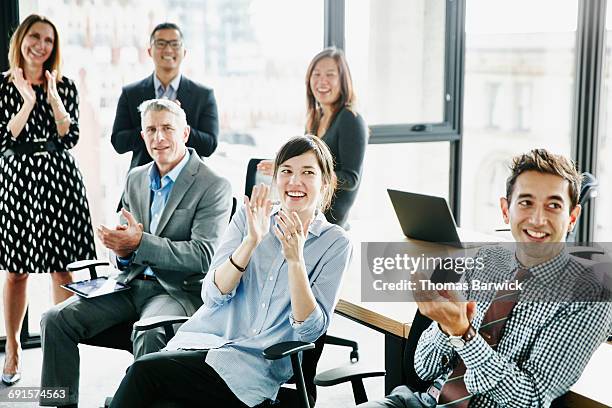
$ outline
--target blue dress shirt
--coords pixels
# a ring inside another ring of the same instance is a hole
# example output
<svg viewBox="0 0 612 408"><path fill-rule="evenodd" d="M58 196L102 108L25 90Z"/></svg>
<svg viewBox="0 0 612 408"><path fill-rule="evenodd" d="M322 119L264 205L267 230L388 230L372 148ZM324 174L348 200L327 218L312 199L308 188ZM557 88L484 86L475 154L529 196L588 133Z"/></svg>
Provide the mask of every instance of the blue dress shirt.
<svg viewBox="0 0 612 408"><path fill-rule="evenodd" d="M186 152L182 160L167 174L160 178L160 174L156 164L152 164L149 170L150 188L151 193L150 220L149 233L156 235L156 230L175 182L182 170L186 165L189 160L190 154L187 148ZM134 252L130 258L125 258L117 257L119 264L123 267L128 266L135 254ZM148 266L144 272L145 275L154 276L152 269Z"/></svg>
<svg viewBox="0 0 612 408"><path fill-rule="evenodd" d="M272 213L270 230L254 252L238 285L231 293L223 295L214 283L214 276L219 266L226 261L247 235L247 224L244 206L234 216L224 238L224 242L217 251L202 286L203 305L179 330L176 335L167 345L166 350L189 349L208 349L206 361L222 378L237 397L247 405L254 406L268 399L275 399L279 388L292 376L290 359L267 360L261 355L264 349L279 342L296 340L312 342L321 336L327 329L338 298L342 275L349 265L352 252L352 245L343 229L328 222L320 211L311 224L304 247L305 266L317 306L302 324L292 323L288 275L288 265L282 253L281 244L273 233L275 209Z"/></svg>
<svg viewBox="0 0 612 408"><path fill-rule="evenodd" d="M180 73L169 83L166 89L161 82L154 73L153 77L155 93L157 99L165 98L173 101L177 99L177 94L180 83L181 77Z"/></svg>

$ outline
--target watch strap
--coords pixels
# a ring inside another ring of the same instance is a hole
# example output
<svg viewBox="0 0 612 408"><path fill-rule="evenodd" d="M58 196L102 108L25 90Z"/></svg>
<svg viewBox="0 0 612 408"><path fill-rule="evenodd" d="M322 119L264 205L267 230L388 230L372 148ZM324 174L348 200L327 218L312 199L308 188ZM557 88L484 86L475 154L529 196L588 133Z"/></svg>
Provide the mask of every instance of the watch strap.
<svg viewBox="0 0 612 408"><path fill-rule="evenodd" d="M477 333L475 329L470 322L467 331L463 334L462 338L466 343L470 341L476 337Z"/></svg>

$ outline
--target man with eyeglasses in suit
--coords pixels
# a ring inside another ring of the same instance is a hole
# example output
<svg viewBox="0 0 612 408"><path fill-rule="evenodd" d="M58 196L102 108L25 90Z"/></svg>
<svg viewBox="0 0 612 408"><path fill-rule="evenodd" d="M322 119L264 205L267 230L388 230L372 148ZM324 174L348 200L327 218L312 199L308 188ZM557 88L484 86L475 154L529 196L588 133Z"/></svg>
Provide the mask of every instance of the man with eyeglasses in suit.
<svg viewBox="0 0 612 408"><path fill-rule="evenodd" d="M216 102L213 90L189 79L180 73L180 66L186 54L182 32L176 24L166 22L156 25L151 34L148 52L153 60L155 67L153 74L142 80L125 86L119 99L111 137L111 141L116 151L120 154L132 152L130 169L152 161L141 136L140 117L138 106L146 100L166 98L177 102L186 113L187 123L191 129L187 146L193 148L199 156L209 157L217 148L218 128L218 115Z"/></svg>

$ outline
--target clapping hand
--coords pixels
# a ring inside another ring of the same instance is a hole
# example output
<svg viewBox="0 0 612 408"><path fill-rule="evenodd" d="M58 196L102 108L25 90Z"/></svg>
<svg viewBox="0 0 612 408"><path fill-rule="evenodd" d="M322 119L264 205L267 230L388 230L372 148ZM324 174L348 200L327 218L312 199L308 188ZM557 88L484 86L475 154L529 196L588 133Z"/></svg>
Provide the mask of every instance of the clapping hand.
<svg viewBox="0 0 612 408"><path fill-rule="evenodd" d="M415 292L415 299L417 303L419 311L425 316L437 322L442 330L449 335L463 335L476 314L476 301L467 301L461 292L453 290L423 290L417 289ZM414 281L419 282L428 278L423 275L418 273L414 275Z"/></svg>
<svg viewBox="0 0 612 408"><path fill-rule="evenodd" d="M274 164L272 160L261 160L257 165L257 171L267 176L273 176L273 172Z"/></svg>
<svg viewBox="0 0 612 408"><path fill-rule="evenodd" d="M34 91L30 82L24 78L23 70L20 68L15 68L12 73L13 75L13 82L24 101L24 104L31 108L35 105L36 101L36 95Z"/></svg>
<svg viewBox="0 0 612 408"><path fill-rule="evenodd" d="M272 205L269 195L270 187L262 183L253 187L251 199L245 196L245 209L248 226L247 240L256 245L260 243L268 232L270 225L270 217Z"/></svg>
<svg viewBox="0 0 612 408"><path fill-rule="evenodd" d="M97 234L103 245L114 252L117 256L125 258L127 257L139 247L142 237L144 228L142 224L137 222L131 213L123 207L122 214L128 222L127 226L121 225L116 226L114 230L106 227L102 225L97 228Z"/></svg>
<svg viewBox="0 0 612 408"><path fill-rule="evenodd" d="M303 251L304 245L308 232L308 228L311 222L311 219L307 220L304 225L295 211L289 215L281 209L275 218L276 222L274 233L281 242L283 254L285 258L288 262L303 262Z"/></svg>
<svg viewBox="0 0 612 408"><path fill-rule="evenodd" d="M57 89L57 72L58 71L54 70L50 73L47 69L45 72L45 76L47 80L47 102L54 108L61 108L63 111L63 104Z"/></svg>

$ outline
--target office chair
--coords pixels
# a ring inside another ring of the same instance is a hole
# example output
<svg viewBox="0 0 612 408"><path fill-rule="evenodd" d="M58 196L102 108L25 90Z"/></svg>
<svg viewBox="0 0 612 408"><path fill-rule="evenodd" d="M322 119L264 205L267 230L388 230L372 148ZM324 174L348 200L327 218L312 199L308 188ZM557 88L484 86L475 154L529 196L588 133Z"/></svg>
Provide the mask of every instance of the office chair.
<svg viewBox="0 0 612 408"><path fill-rule="evenodd" d="M317 396L314 378L317 364L320 358L325 342L325 334L313 343L295 341L281 342L266 348L263 352L263 357L272 360L290 357L294 375L286 384L295 384L295 389L288 387L281 387L278 393L276 401L266 401L256 407L261 408L269 407L280 408L314 408ZM340 381L335 377L348 378L352 381L355 401L368 401L362 381L363 378L386 375L384 371L369 371L361 369L358 365L352 365L335 369L335 373L326 372L327 381ZM183 323L189 319L184 316L157 316L137 321L133 327L135 331L146 331L163 326L167 342L175 335L174 325ZM182 407L181 402L164 400L155 402L153 408ZM105 407L110 405L112 398L106 398ZM301 363L299 357L299 353L303 353Z"/></svg>
<svg viewBox="0 0 612 408"><path fill-rule="evenodd" d="M330 335L324 335L326 344L348 347L351 347L349 358L352 363L358 362L359 358L358 344L354 341ZM249 197L251 196L252 190L257 181L257 164L264 159L254 158L249 160L247 167L245 183L245 195Z"/></svg>

